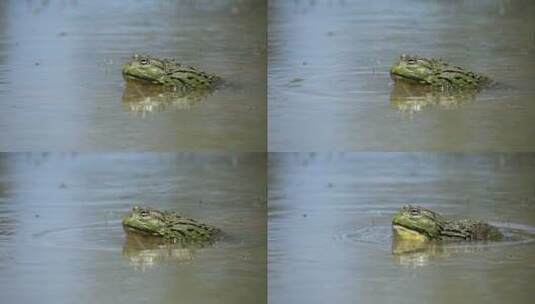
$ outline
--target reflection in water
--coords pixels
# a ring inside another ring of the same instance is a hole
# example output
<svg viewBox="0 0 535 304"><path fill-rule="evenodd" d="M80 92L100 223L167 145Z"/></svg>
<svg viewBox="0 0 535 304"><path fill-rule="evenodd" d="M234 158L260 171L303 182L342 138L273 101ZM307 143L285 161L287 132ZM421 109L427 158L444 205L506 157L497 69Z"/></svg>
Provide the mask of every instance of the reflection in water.
<svg viewBox="0 0 535 304"><path fill-rule="evenodd" d="M127 81L126 86L123 92L122 100L123 104L128 111L140 113L165 111L173 109L180 110L188 110L194 105L203 101L212 92L205 90L191 92L180 90L174 87L157 86L130 80L132 81Z"/></svg>
<svg viewBox="0 0 535 304"><path fill-rule="evenodd" d="M396 81L392 89L390 96L390 100L392 107L398 109L399 111L412 113L421 111L429 108L448 109L454 109L466 103L473 102L477 92L468 90L450 91L439 91L435 90L429 86L416 85L400 81Z"/></svg>
<svg viewBox="0 0 535 304"><path fill-rule="evenodd" d="M474 241L476 242L454 242L428 241L424 240L420 241L410 240L399 238L394 235L392 239L392 252L395 262L401 265L411 267L419 267L431 265L434 260L439 259L444 259L449 258L454 260L455 256L484 252L492 249L488 245L494 242Z"/></svg>
<svg viewBox="0 0 535 304"><path fill-rule="evenodd" d="M436 242L409 240L399 238L394 235L392 239L392 252L397 263L407 266L423 266L428 265L431 258L438 256L443 256L444 252L443 245Z"/></svg>
<svg viewBox="0 0 535 304"><path fill-rule="evenodd" d="M192 260L198 247L192 246L186 246L179 243L173 243L160 238L144 236L131 233L126 233L126 235L122 251L123 255L129 259L131 265L133 265L136 270L144 271L158 264L173 262L180 262Z"/></svg>

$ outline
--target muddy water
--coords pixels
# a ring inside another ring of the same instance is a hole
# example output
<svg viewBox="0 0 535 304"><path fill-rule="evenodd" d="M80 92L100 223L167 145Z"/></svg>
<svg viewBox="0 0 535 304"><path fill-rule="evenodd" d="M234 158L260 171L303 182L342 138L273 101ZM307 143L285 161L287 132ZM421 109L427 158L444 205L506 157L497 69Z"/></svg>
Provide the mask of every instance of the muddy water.
<svg viewBox="0 0 535 304"><path fill-rule="evenodd" d="M0 130L0 150L5 151L22 151L141 150L176 150L209 149L249 151L265 151L266 139L266 23L265 0L229 1L70 1L1 1L0 6ZM138 98L140 105L135 105L122 97L128 94L121 73L121 65L129 59L135 52L176 58L185 63L219 75L227 81L229 86L188 107L167 106L158 100L151 106L143 106L143 98Z"/></svg>
<svg viewBox="0 0 535 304"><path fill-rule="evenodd" d="M96 155L57 154L1 154L0 159L0 290L2 302L13 303L266 303L266 258L265 156L258 154L221 155L127 154ZM151 207L175 210L221 228L224 232L222 238L211 246L189 250L181 248L151 248L149 244L136 244L136 240L126 238L119 221L132 206L133 202L143 202Z"/></svg>
<svg viewBox="0 0 535 304"><path fill-rule="evenodd" d="M347 154L271 154L269 161L269 231L269 303L531 303L533 299L533 284L535 277L535 154L488 154L482 155L438 154L363 153ZM492 243L460 243L422 248L411 248L405 244L393 243L390 226L391 218L403 202L416 202L446 215L461 215L485 219L498 226L506 236L505 241Z"/></svg>
<svg viewBox="0 0 535 304"><path fill-rule="evenodd" d="M423 150L472 151L532 151L535 147L535 91L533 85L535 74L535 6L532 1L507 1L503 0L481 1L457 1L382 0L378 1L270 1L269 18L269 151L328 151L369 150L419 151ZM423 56L434 56L488 75L501 84L495 88L482 92L473 98L468 96L447 101L435 97L433 102L423 101L423 105L410 105L417 97L400 104L403 99L395 89L388 73L390 67L401 53L414 53Z"/></svg>

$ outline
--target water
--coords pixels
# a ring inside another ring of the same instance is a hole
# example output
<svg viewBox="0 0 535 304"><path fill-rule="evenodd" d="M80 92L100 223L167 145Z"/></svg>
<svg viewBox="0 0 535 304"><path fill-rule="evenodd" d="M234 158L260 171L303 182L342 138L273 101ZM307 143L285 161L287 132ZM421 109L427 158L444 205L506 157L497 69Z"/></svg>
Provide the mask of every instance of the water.
<svg viewBox="0 0 535 304"><path fill-rule="evenodd" d="M369 153L335 154L321 153L303 154L270 154L268 169L269 196L268 251L269 303L531 303L533 299L533 282L535 278L535 154L483 154ZM445 215L473 217L487 220L499 227L506 236L503 242L457 243L416 248L393 242L390 223L392 216L406 202L415 202Z"/></svg>
<svg viewBox="0 0 535 304"><path fill-rule="evenodd" d="M266 203L265 196L266 162L264 154L145 154L0 154L0 291L2 302L13 303L266 303L267 271ZM136 239L126 238L120 223L122 216L130 210L135 202L161 209L174 210L218 227L224 232L222 238L212 245L202 248L159 248L148 242L136 243Z"/></svg>
<svg viewBox="0 0 535 304"><path fill-rule="evenodd" d="M266 16L264 0L233 1L133 1L57 1L1 1L0 6L0 130L0 151L107 151L128 150L142 151L211 150L266 151ZM174 58L220 76L227 81L228 86L189 107L159 106L150 108L132 105L132 100L124 97L128 92L121 74L121 67L135 52Z"/></svg>
<svg viewBox="0 0 535 304"><path fill-rule="evenodd" d="M381 0L377 1L275 1L269 4L269 150L275 152L372 150L389 151L532 151L535 147L535 112L533 80L535 76L535 6L533 2L524 0L458 1ZM495 88L484 91L471 98L462 98L454 102L440 102L416 109L408 104L401 105L388 71L401 53L411 53L432 57L440 57L450 62L490 76L500 84Z"/></svg>

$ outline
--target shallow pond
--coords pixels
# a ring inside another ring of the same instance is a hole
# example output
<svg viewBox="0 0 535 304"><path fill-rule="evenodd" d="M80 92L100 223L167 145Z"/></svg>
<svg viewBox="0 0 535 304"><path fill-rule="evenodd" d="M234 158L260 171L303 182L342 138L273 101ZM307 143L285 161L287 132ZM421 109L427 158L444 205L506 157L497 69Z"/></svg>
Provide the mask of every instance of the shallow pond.
<svg viewBox="0 0 535 304"><path fill-rule="evenodd" d="M533 151L535 147L535 90L532 82L535 77L535 5L533 1L520 0L462 1L381 0L376 1L292 1L274 0L269 3L269 65L268 82L269 150L275 152L372 150L405 151L435 150L440 151ZM393 86L389 73L390 67L402 53L441 58L453 63L490 76L500 84L496 87L479 93L473 98L469 96L452 100L412 103L419 98L406 101Z"/></svg>
<svg viewBox="0 0 535 304"><path fill-rule="evenodd" d="M166 150L216 149L246 151L264 151L266 143L266 18L265 0L232 1L102 1L1 1L0 6L0 128L0 150L5 151ZM186 107L153 98L151 106L142 104L150 95L133 103L121 74L121 66L132 57L134 53L176 58L183 63L193 65L224 78L228 85L199 101Z"/></svg>
<svg viewBox="0 0 535 304"><path fill-rule="evenodd" d="M535 154L493 154L475 155L453 154L356 153L352 154L270 154L268 170L269 226L268 274L270 303L531 303L533 299L533 284L535 276ZM506 236L506 240L499 242L451 243L414 248L393 241L390 223L393 215L406 202L417 203L445 215L463 216L484 219L499 227Z"/></svg>
<svg viewBox="0 0 535 304"><path fill-rule="evenodd" d="M81 154L0 154L0 291L2 302L13 303L265 303L267 284L266 256L267 244L266 230L265 171L266 161L264 155L251 153L233 155L211 154L111 154L103 155ZM148 243L139 244L139 240L126 237L121 226L121 219L135 203L179 212L184 215L218 227L223 231L222 237L212 245L201 248L155 247Z"/></svg>

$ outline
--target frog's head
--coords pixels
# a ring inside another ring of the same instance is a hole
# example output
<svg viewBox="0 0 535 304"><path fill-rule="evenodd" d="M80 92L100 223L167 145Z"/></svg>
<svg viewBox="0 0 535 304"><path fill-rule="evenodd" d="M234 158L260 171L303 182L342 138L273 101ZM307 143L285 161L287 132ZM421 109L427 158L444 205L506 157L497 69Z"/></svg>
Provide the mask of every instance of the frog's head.
<svg viewBox="0 0 535 304"><path fill-rule="evenodd" d="M131 212L126 215L123 219L122 224L126 231L133 231L144 234L151 235L161 235L165 229L166 225L165 219L165 215L163 212L148 208L144 208L136 206L134 206Z"/></svg>
<svg viewBox="0 0 535 304"><path fill-rule="evenodd" d="M399 59L392 67L390 71L392 78L396 80L399 79L411 82L423 84L431 84L436 76L438 67L440 63L438 60L433 59L429 59L417 56L402 54Z"/></svg>
<svg viewBox="0 0 535 304"><path fill-rule="evenodd" d="M123 65L122 71L123 75L126 79L130 79L153 82L154 83L160 83L161 77L166 76L165 62L159 59L148 56L135 54L130 61Z"/></svg>
<svg viewBox="0 0 535 304"><path fill-rule="evenodd" d="M444 219L438 214L432 211L419 206L410 205L406 205L397 213L393 216L392 225L395 236L402 239L417 240L427 240L438 239L441 228Z"/></svg>

